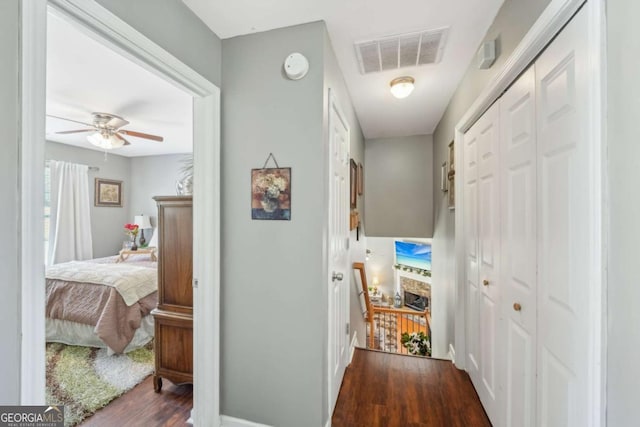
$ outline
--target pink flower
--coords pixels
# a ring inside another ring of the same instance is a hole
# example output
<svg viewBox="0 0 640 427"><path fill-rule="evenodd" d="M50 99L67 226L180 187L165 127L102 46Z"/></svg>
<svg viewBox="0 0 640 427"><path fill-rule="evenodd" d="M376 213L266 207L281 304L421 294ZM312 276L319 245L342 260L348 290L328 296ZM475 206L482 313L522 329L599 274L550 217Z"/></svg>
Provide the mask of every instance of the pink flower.
<svg viewBox="0 0 640 427"><path fill-rule="evenodd" d="M135 237L138 234L139 230L139 226L135 224L128 223L124 225L125 230L125 234Z"/></svg>

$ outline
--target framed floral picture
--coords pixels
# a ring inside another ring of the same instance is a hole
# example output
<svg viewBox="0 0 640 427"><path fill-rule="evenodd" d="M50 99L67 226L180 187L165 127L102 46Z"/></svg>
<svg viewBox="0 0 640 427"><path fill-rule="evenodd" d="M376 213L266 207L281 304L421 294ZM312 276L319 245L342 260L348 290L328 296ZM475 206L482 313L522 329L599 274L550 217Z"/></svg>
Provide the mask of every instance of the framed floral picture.
<svg viewBox="0 0 640 427"><path fill-rule="evenodd" d="M291 168L264 168L262 169L252 169L251 174L251 211L252 219L257 220L291 220Z"/></svg>
<svg viewBox="0 0 640 427"><path fill-rule="evenodd" d="M99 178L95 178L95 182L94 205L100 207L122 207L123 196L122 193L122 181L112 180Z"/></svg>

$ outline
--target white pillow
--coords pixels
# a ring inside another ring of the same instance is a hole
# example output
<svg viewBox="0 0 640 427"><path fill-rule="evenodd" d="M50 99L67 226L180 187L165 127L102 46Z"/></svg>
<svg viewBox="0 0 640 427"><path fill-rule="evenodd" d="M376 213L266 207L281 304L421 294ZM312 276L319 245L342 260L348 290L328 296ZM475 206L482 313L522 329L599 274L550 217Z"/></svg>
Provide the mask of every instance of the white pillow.
<svg viewBox="0 0 640 427"><path fill-rule="evenodd" d="M153 233L152 237L149 242L148 246L150 247L154 247L159 248L159 239L157 227L154 227L153 229Z"/></svg>

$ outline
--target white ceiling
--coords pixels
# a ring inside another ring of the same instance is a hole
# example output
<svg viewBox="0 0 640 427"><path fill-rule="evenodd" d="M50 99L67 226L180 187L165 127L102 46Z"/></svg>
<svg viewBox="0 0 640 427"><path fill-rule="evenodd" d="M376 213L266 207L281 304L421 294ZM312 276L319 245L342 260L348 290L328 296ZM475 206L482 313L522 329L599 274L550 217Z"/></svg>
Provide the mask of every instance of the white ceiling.
<svg viewBox="0 0 640 427"><path fill-rule="evenodd" d="M432 134L456 88L475 54L476 50L504 0L410 0L392 2L388 0L238 0L229 1L213 0L183 0L220 38L226 38L319 20L325 21L340 66L366 138ZM355 42L402 33L443 28L450 27L441 63L364 75L360 73L354 47ZM388 90L390 80L401 75L411 75L416 79L415 90L410 97L400 100L393 98Z"/></svg>
<svg viewBox="0 0 640 427"><path fill-rule="evenodd" d="M110 152L129 157L192 152L192 97L159 77L104 46L59 17L48 14L47 90L47 114L58 116L91 124L91 112L104 112L119 115L131 123L122 129L138 131L164 137L163 143L129 136L124 137L132 144ZM54 141L102 151L88 142L86 138L90 132L68 135L58 135L53 132L88 128L80 124L48 117L46 125L47 139Z"/></svg>

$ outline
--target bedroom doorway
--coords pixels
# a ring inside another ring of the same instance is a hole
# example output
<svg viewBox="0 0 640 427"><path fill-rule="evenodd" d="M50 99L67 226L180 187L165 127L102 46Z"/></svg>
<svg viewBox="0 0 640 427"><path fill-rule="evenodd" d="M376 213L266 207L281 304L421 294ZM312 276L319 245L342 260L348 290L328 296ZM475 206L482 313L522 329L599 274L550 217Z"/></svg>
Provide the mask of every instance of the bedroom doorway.
<svg viewBox="0 0 640 427"><path fill-rule="evenodd" d="M46 101L45 97L47 36L46 25L50 15L80 29L96 41L138 64L151 73L178 88L191 98L193 109L193 295L194 330L193 337L194 406L192 417L202 425L219 418L219 229L220 162L219 90L216 86L97 3L74 0L52 0L48 2L22 2L22 113L21 182L23 230L22 241L22 328L23 332L21 380L21 403L26 404L45 404L44 379L45 354L42 344L45 338L43 275L44 251L42 243L42 217L44 196L45 124Z"/></svg>

